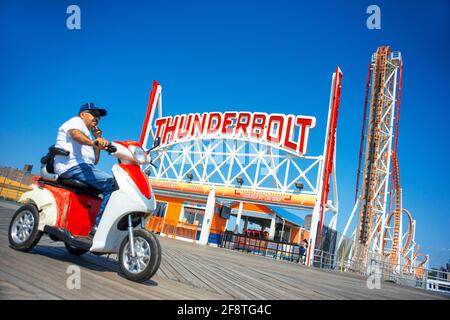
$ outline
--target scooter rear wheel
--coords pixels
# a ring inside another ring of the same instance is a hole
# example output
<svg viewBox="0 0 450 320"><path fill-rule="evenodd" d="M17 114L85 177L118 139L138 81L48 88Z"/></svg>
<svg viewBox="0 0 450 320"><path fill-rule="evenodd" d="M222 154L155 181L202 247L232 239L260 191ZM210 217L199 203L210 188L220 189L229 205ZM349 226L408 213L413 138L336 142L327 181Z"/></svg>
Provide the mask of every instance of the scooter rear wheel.
<svg viewBox="0 0 450 320"><path fill-rule="evenodd" d="M139 282L143 282L151 278L156 272L159 267L159 264L161 260L161 250L157 239L147 231L142 229L137 229L133 233L135 253L135 257L132 256L129 238L127 235L123 240L119 250L119 265L120 269L126 278L132 281Z"/></svg>
<svg viewBox="0 0 450 320"><path fill-rule="evenodd" d="M12 248L17 250L24 251L28 251L32 249L39 241L42 235L42 232L38 230L39 220L39 213L36 207L32 204L28 204L20 207L14 214L9 227L8 233L9 243Z"/></svg>

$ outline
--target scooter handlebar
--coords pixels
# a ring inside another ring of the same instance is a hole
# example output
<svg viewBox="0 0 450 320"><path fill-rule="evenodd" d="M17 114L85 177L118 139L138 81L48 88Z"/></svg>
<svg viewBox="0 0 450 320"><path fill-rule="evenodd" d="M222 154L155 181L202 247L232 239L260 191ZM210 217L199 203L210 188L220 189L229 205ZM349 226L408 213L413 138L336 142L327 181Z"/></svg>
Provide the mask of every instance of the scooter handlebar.
<svg viewBox="0 0 450 320"><path fill-rule="evenodd" d="M108 147L107 145L105 149L109 154L113 153L117 151L117 147L116 147L110 143L109 142ZM98 144L99 146L97 139L94 143L94 145L98 147Z"/></svg>
<svg viewBox="0 0 450 320"><path fill-rule="evenodd" d="M113 145L110 143L106 148L107 152L111 154L111 153L115 153L117 151L117 147Z"/></svg>

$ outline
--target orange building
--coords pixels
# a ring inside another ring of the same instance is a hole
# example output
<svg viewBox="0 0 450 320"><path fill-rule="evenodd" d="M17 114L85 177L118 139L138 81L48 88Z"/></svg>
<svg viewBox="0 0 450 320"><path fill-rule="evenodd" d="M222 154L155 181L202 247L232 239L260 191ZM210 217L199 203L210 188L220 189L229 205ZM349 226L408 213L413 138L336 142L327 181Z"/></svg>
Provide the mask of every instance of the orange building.
<svg viewBox="0 0 450 320"><path fill-rule="evenodd" d="M214 212L211 221L207 243L211 245L219 245L225 231L243 234L264 234L266 239L292 243L299 243L304 239L309 239L309 231L303 227L302 219L290 214L284 209L270 207L265 205L232 201L227 201L225 206L223 201L214 201ZM181 240L196 242L200 241L201 231L205 232L204 224L207 199L195 195L183 194L169 194L158 189L156 192L157 208L146 224L147 229L165 236Z"/></svg>

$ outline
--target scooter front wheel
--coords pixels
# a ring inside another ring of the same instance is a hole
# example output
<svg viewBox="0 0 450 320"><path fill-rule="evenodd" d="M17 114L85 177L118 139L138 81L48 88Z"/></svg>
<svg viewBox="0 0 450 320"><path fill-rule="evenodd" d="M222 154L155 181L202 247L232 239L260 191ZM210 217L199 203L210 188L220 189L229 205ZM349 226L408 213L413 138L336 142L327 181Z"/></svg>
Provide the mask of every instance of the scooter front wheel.
<svg viewBox="0 0 450 320"><path fill-rule="evenodd" d="M119 249L119 268L127 279L137 282L143 282L151 278L156 272L159 266L161 259L161 250L157 239L147 231L142 229L133 231L135 256L132 255L129 237L125 237Z"/></svg>

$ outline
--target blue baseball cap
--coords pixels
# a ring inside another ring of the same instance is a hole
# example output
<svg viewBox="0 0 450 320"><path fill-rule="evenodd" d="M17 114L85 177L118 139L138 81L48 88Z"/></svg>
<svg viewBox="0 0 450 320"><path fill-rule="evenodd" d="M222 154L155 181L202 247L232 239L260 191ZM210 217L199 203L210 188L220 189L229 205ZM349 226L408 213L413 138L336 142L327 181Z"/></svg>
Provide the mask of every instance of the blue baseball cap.
<svg viewBox="0 0 450 320"><path fill-rule="evenodd" d="M105 116L107 115L107 111L106 110L102 108L98 108L95 104L96 103L89 102L82 105L79 111L79 113L86 111L98 111L100 116Z"/></svg>

